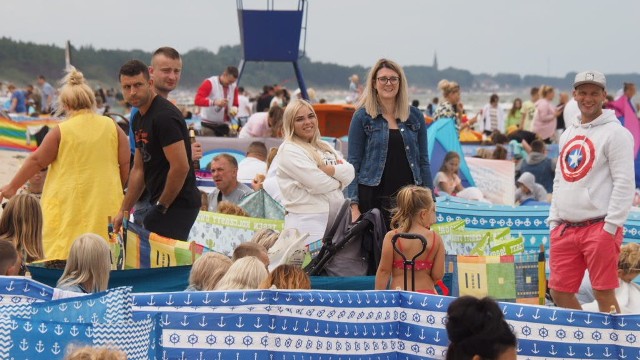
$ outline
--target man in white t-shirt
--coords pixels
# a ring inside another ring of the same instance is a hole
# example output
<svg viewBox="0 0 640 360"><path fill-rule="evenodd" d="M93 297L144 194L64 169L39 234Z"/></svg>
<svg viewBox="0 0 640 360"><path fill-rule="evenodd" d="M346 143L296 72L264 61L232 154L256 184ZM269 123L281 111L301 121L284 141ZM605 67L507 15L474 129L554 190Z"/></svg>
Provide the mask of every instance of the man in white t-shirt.
<svg viewBox="0 0 640 360"><path fill-rule="evenodd" d="M255 141L250 144L247 150L246 158L239 162L237 178L239 182L246 184L250 184L256 176L258 174L262 174L266 175L266 165L267 149L265 144L259 141Z"/></svg>

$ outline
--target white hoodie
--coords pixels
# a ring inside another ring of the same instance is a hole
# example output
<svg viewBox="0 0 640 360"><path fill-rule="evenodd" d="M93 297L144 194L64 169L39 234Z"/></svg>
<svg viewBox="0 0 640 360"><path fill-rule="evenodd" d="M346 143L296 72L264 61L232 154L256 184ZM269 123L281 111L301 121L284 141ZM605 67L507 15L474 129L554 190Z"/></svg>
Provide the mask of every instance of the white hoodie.
<svg viewBox="0 0 640 360"><path fill-rule="evenodd" d="M293 143L284 141L278 151L278 159L276 178L282 194L282 202L287 212L310 214L328 212L330 201L344 199L342 190L348 186L355 177L354 167L340 156L337 158L329 153L324 153L325 163L333 165L336 173L331 177L319 169L316 163L303 148Z"/></svg>
<svg viewBox="0 0 640 360"><path fill-rule="evenodd" d="M634 141L630 132L620 124L613 111L604 109L600 116L588 124L582 124L578 121L570 125L562 135L559 144L560 152L556 167L553 190L553 197L548 220L552 230L562 221L577 222L605 216L604 230L614 235L618 227L622 227L626 220L631 207L635 189L634 156L633 152Z"/></svg>

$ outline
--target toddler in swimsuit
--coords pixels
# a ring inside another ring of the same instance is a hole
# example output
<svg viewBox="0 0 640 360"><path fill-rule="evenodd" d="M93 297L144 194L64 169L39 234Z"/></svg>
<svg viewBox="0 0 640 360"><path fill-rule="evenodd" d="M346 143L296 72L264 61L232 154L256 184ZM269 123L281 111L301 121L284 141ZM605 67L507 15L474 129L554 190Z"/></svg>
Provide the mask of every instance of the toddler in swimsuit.
<svg viewBox="0 0 640 360"><path fill-rule="evenodd" d="M402 257L394 251L392 243L393 236L398 233L409 233L422 235L427 241L426 251L417 258L413 270L415 274L415 289L408 284L409 288L404 290L435 294L435 285L444 277L444 268L445 250L440 236L429 229L431 224L435 223L435 205L430 189L419 186L412 185L401 188L397 196L397 206L393 211L393 216L391 222L391 230L386 235L383 243L381 259L376 275L375 284L375 290L386 290L390 280L390 289L402 288L404 283L404 266ZM396 244L399 250L404 254L407 259L411 259L422 250L421 241L398 238Z"/></svg>

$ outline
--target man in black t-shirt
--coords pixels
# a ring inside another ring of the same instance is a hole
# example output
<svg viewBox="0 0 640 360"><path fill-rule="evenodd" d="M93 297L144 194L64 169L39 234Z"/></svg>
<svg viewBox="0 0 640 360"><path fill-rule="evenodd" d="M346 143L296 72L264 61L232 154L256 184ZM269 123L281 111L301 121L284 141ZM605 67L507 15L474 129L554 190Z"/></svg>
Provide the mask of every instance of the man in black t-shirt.
<svg viewBox="0 0 640 360"><path fill-rule="evenodd" d="M185 241L201 207L201 200L194 173L189 137L186 124L179 110L170 102L154 92L150 79L148 67L139 60L131 60L122 66L119 73L119 78L125 100L140 110L133 120L136 149L134 157L134 164L129 177L128 190L121 208L114 221L114 230L118 231L122 223L123 212L131 208L142 192L146 188L150 195L150 202L154 205L145 217L143 224L146 229L159 235Z"/></svg>

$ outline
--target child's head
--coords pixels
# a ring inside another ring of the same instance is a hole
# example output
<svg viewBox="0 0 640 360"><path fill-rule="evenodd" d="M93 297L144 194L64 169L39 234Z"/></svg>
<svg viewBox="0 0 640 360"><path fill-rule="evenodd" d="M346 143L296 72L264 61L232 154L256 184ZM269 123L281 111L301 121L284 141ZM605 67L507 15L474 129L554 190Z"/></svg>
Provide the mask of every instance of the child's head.
<svg viewBox="0 0 640 360"><path fill-rule="evenodd" d="M516 359L516 338L505 319L501 310L495 301L487 297L480 299L470 296L463 296L453 301L448 307L446 329L450 343L447 350L446 359L450 360L457 359L472 359L476 358L485 359Z"/></svg>
<svg viewBox="0 0 640 360"><path fill-rule="evenodd" d="M532 152L536 152L538 153L545 154L546 152L546 147L543 141L539 139L534 139L536 140L532 141L530 145L531 149Z"/></svg>
<svg viewBox="0 0 640 360"><path fill-rule="evenodd" d="M507 158L508 153L505 147L501 145L497 145L492 153L492 159L499 160L506 160Z"/></svg>
<svg viewBox="0 0 640 360"><path fill-rule="evenodd" d="M247 256L233 262L233 263L227 272L218 283L215 290L232 290L255 289L266 279L269 273L264 263L254 256Z"/></svg>
<svg viewBox="0 0 640 360"><path fill-rule="evenodd" d="M270 289L273 285L277 289L296 289L311 290L311 284L309 276L299 267L293 265L283 264L276 267L260 285L259 288L264 289Z"/></svg>
<svg viewBox="0 0 640 360"><path fill-rule="evenodd" d="M85 346L81 347L73 346L70 345L68 349L68 354L65 358L65 360L127 360L127 354L121 350L98 347Z"/></svg>
<svg viewBox="0 0 640 360"><path fill-rule="evenodd" d="M249 214L241 207L236 204L229 201L220 201L218 204L217 208L217 212L223 214L249 217Z"/></svg>
<svg viewBox="0 0 640 360"><path fill-rule="evenodd" d="M13 243L9 241L4 240L0 240L0 276L8 275L9 276L13 275L17 275L19 269L18 260L18 253Z"/></svg>
<svg viewBox="0 0 640 360"><path fill-rule="evenodd" d="M197 259L193 264L189 278L189 287L199 291L213 291L220 279L225 275L232 263L231 259L222 254L214 252L207 252Z"/></svg>
<svg viewBox="0 0 640 360"><path fill-rule="evenodd" d="M445 155L442 166L441 165L440 171L445 173L452 174L457 174L459 169L460 161L460 156L457 152L450 151Z"/></svg>
<svg viewBox="0 0 640 360"><path fill-rule="evenodd" d="M265 228L255 233L250 241L258 244L263 246L267 251L275 244L279 237L280 232L276 230Z"/></svg>
<svg viewBox="0 0 640 360"><path fill-rule="evenodd" d="M208 211L209 202L208 199L208 194L205 192L201 190L200 191L201 201L201 205L200 210L204 211Z"/></svg>
<svg viewBox="0 0 640 360"><path fill-rule="evenodd" d="M520 189L524 194L528 194L531 193L534 188L535 182L535 175L529 172L525 172L520 175L520 176L517 181L517 184Z"/></svg>
<svg viewBox="0 0 640 360"><path fill-rule="evenodd" d="M71 247L64 271L58 282L58 288L62 285L82 285L87 292L92 293L103 291L107 289L111 267L111 254L106 240L96 234L89 233L81 235L75 239Z"/></svg>
<svg viewBox="0 0 640 360"><path fill-rule="evenodd" d="M22 261L29 262L45 258L42 243L42 235L43 217L39 201L33 196L26 194L21 194L13 197L7 204L0 219L0 239L11 240L21 256L25 257Z"/></svg>
<svg viewBox="0 0 640 360"><path fill-rule="evenodd" d="M410 185L402 188L398 193L396 199L396 207L393 211L393 216L391 220L391 227L394 229L401 229L407 232L412 226L414 221L418 221L420 225L427 227L435 223L435 206L431 191L427 188L414 185Z"/></svg>
<svg viewBox="0 0 640 360"><path fill-rule="evenodd" d="M630 243L622 246L620 250L619 260L618 265L618 272L619 276L622 280L626 282L630 282L634 280L636 276L640 275L640 244L636 243Z"/></svg>
<svg viewBox="0 0 640 360"><path fill-rule="evenodd" d="M239 244L235 249L233 253L232 260L234 262L242 258L249 256L253 256L261 260L267 267L270 263L267 251L265 247L255 242L247 242Z"/></svg>

